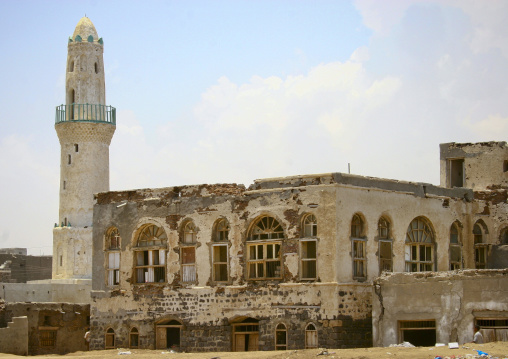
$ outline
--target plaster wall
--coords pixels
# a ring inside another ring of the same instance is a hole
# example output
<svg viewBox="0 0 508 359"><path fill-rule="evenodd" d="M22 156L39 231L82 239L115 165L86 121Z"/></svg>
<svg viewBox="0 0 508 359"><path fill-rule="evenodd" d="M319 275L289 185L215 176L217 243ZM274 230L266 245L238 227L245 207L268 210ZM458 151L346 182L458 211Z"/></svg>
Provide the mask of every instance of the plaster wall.
<svg viewBox="0 0 508 359"><path fill-rule="evenodd" d="M91 300L90 297L91 283L74 284L68 283L33 283L4 283L0 284L0 298L10 303L21 302L46 302L79 303L84 303L89 304Z"/></svg>
<svg viewBox="0 0 508 359"><path fill-rule="evenodd" d="M508 147L506 142L486 142L482 143L446 143L440 145L440 183L442 187L451 187L450 176L450 160L457 159L464 159L464 182L463 187L471 188L475 191L502 187L506 188L508 185Z"/></svg>
<svg viewBox="0 0 508 359"><path fill-rule="evenodd" d="M471 342L474 331L474 318L508 318L508 269L498 270L466 270L457 272L425 273L396 273L383 275L374 282L373 295L373 341L375 346L387 346L401 342L398 326L399 321L410 320L436 320L436 336L437 342L445 343L454 342L464 343Z"/></svg>
<svg viewBox="0 0 508 359"><path fill-rule="evenodd" d="M92 275L92 228L74 227L56 227L53 231L53 265L52 279L81 278L91 279Z"/></svg>
<svg viewBox="0 0 508 359"><path fill-rule="evenodd" d="M12 321L8 323L7 327L3 328L0 328L0 352L10 354L24 356L28 356L28 320L26 316L16 317L12 318Z"/></svg>

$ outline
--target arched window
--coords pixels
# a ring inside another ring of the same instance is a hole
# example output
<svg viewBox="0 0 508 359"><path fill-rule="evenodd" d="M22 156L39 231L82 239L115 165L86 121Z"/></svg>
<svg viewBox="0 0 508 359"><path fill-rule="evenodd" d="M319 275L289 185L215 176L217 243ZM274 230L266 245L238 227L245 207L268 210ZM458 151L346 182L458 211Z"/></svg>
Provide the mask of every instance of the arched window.
<svg viewBox="0 0 508 359"><path fill-rule="evenodd" d="M502 245L507 245L508 243L508 227L504 227L500 232L500 239L499 243Z"/></svg>
<svg viewBox="0 0 508 359"><path fill-rule="evenodd" d="M230 227L228 221L224 218L217 220L214 226L212 249L212 264L213 262L212 271L213 271L212 275L214 282L227 282L229 278L228 270L229 259L228 252L229 246L228 239Z"/></svg>
<svg viewBox="0 0 508 359"><path fill-rule="evenodd" d="M134 261L135 265L134 269L135 283L150 283L165 282L166 276L165 277L166 269L165 263L167 242L167 235L163 229L153 224L149 224L141 228L137 237L137 246L132 249L134 249L135 259Z"/></svg>
<svg viewBox="0 0 508 359"><path fill-rule="evenodd" d="M380 274L384 271L390 272L393 270L392 253L392 242L390 230L390 223L385 217L381 217L378 222L379 254L379 258Z"/></svg>
<svg viewBox="0 0 508 359"><path fill-rule="evenodd" d="M302 280L313 280L317 279L317 240L314 238L317 237L317 221L315 215L311 214L308 214L303 217L302 226L303 231L302 236L303 237L300 241L300 275Z"/></svg>
<svg viewBox="0 0 508 359"><path fill-rule="evenodd" d="M487 268L487 238L488 230L485 224L482 220L478 220L475 224L473 228L473 232L475 252L475 269L483 269Z"/></svg>
<svg viewBox="0 0 508 359"><path fill-rule="evenodd" d="M251 228L250 232L248 236L248 240L265 240L280 239L284 238L284 231L282 227L276 219L272 217L268 216L264 216L258 219L257 219L255 223Z"/></svg>
<svg viewBox="0 0 508 359"><path fill-rule="evenodd" d="M276 328L275 333L275 349L278 350L287 350L287 330L285 324L281 323L279 323Z"/></svg>
<svg viewBox="0 0 508 359"><path fill-rule="evenodd" d="M352 255L353 257L353 278L356 279L363 280L367 277L366 270L366 241L364 237L364 223L363 219L359 214L355 214L352 219L351 224Z"/></svg>
<svg viewBox="0 0 508 359"><path fill-rule="evenodd" d="M134 328L131 328L129 336L129 348L139 348L139 333L137 328L136 327L132 327Z"/></svg>
<svg viewBox="0 0 508 359"><path fill-rule="evenodd" d="M251 227L247 237L249 242L255 241L255 243L247 243L247 270L249 279L269 279L282 278L281 243L284 236L284 231L281 225L275 218L268 216L264 216L257 219Z"/></svg>
<svg viewBox="0 0 508 359"><path fill-rule="evenodd" d="M196 242L197 232L197 231L196 227L192 221L189 221L184 224L183 230L182 243L190 244Z"/></svg>
<svg viewBox="0 0 508 359"><path fill-rule="evenodd" d="M108 328L105 335L105 349L111 349L115 348L115 333L114 329L110 328Z"/></svg>
<svg viewBox="0 0 508 359"><path fill-rule="evenodd" d="M449 250L450 266L450 270L456 270L462 268L462 261L461 240L460 236L461 232L460 229L460 225L457 221L451 225L450 232L450 246Z"/></svg>
<svg viewBox="0 0 508 359"><path fill-rule="evenodd" d="M417 217L409 224L406 234L406 246L405 250L406 272L415 272L432 271L434 268L434 245L435 241L433 232L427 219L423 217Z"/></svg>
<svg viewBox="0 0 508 359"><path fill-rule="evenodd" d="M110 286L119 285L120 263L120 237L118 229L115 227L111 227L106 233L105 240L106 238L105 249L106 247L107 279L107 285Z"/></svg>
<svg viewBox="0 0 508 359"><path fill-rule="evenodd" d="M196 254L197 228L193 222L190 220L184 223L181 235L180 251L181 253L181 269L182 273L181 278L182 282L187 283L196 281Z"/></svg>
<svg viewBox="0 0 508 359"><path fill-rule="evenodd" d="M319 348L318 347L318 341L317 330L314 324L310 323L306 326L305 331L305 349Z"/></svg>
<svg viewBox="0 0 508 359"><path fill-rule="evenodd" d="M316 217L312 214L307 214L303 219L303 237L307 238L312 237L316 237L318 232L317 231L317 222Z"/></svg>

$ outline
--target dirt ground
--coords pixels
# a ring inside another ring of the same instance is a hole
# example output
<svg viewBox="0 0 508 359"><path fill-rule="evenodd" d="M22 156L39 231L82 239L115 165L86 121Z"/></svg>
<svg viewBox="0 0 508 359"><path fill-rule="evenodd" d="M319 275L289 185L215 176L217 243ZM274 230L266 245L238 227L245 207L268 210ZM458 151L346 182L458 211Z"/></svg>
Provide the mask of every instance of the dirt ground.
<svg viewBox="0 0 508 359"><path fill-rule="evenodd" d="M484 344L466 344L457 349L450 349L446 347L428 347L406 348L397 347L350 349L327 349L328 354L317 355L324 351L320 349L277 351L253 352L219 352L197 353L172 353L161 350L149 350L121 349L72 353L63 356L57 355L36 356L37 359L48 358L54 359L58 357L73 359L83 358L106 359L119 358L119 354L123 352L131 352L121 359L147 359L151 358L168 359L253 359L308 359L312 358L323 359L414 359L433 359L437 357L446 358L479 358L478 354L475 349L488 353L490 358L508 358L508 342L496 342ZM22 358L18 356L6 354L0 354L0 358Z"/></svg>

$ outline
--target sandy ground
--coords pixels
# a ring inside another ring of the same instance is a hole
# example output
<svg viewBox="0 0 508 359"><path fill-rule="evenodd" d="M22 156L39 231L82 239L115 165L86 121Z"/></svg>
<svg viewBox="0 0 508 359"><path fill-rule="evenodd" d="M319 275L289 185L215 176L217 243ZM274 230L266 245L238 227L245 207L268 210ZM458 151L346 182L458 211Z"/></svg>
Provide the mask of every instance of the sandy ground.
<svg viewBox="0 0 508 359"><path fill-rule="evenodd" d="M381 348L343 349L327 349L329 355L317 355L323 350L309 350L271 351L259 352L245 352L241 353L229 352L189 353L171 353L160 350L130 350L131 355L119 356L122 351L130 351L122 349L71 353L63 356L57 355L49 355L39 356L35 358L55 358L59 357L73 359L81 358L104 359L146 359L151 358L168 359L210 359L215 358L226 359L249 359L253 358L288 359L307 359L311 358L322 359L406 359L414 359L418 358L433 359L437 357L462 358L471 358L479 357L475 349L488 353L491 358L508 358L508 342L496 342L484 344L466 344L457 349L450 349L446 347L428 347L406 348L395 347ZM0 358L22 358L19 356L5 354L0 354Z"/></svg>

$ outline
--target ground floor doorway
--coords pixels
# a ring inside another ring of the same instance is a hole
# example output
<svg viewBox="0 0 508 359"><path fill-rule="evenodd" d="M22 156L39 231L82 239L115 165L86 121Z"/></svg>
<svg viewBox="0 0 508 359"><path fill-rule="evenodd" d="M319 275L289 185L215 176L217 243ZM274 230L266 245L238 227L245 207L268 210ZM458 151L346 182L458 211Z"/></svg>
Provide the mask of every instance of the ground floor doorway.
<svg viewBox="0 0 508 359"><path fill-rule="evenodd" d="M436 343L436 329L435 320L422 320L418 321L399 321L399 342L408 342L416 346L434 346Z"/></svg>
<svg viewBox="0 0 508 359"><path fill-rule="evenodd" d="M176 320L168 320L156 324L156 349L169 349L180 350L180 341L182 324Z"/></svg>
<svg viewBox="0 0 508 359"><path fill-rule="evenodd" d="M259 321L253 318L246 318L239 322L232 323L233 331L233 351L241 352L246 351L255 351L259 350L258 344L259 336Z"/></svg>

